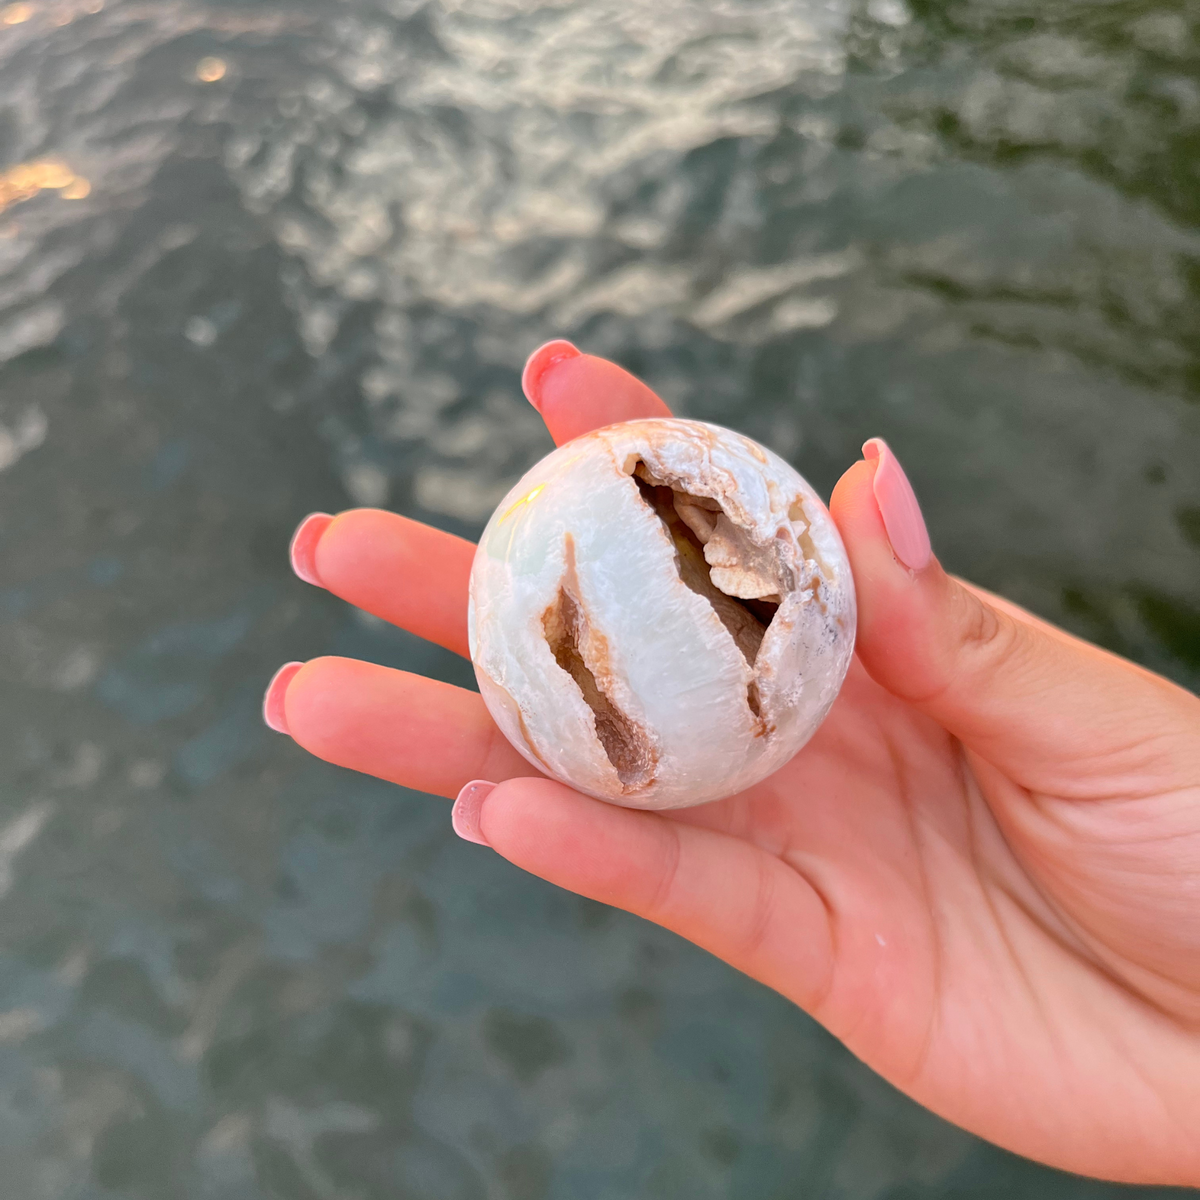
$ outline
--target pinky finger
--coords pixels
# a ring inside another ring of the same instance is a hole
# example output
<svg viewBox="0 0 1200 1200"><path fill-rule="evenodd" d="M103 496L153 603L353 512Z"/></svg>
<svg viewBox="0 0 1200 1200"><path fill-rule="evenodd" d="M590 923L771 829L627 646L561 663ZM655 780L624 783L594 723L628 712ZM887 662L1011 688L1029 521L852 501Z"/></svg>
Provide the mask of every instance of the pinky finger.
<svg viewBox="0 0 1200 1200"><path fill-rule="evenodd" d="M833 960L833 943L827 909L814 888L786 863L750 843L710 829L669 820L656 813L625 809L591 799L551 780L525 778L498 784L479 801L479 787L465 789L462 799L475 809L466 819L477 838L520 867L563 888L625 910L674 931L813 1012L828 989Z"/></svg>

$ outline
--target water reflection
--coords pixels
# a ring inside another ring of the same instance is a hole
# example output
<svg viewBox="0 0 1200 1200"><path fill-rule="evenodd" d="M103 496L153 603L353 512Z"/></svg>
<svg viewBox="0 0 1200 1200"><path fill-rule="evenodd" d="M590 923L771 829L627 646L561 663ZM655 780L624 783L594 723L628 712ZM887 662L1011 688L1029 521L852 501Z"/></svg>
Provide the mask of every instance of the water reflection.
<svg viewBox="0 0 1200 1200"><path fill-rule="evenodd" d="M370 319L374 352L358 377L376 442L433 446L436 455L412 477L413 494L423 508L472 522L483 519L545 438L508 381L542 328L577 330L606 317L633 323L661 344L690 316L721 327L749 305L702 302L721 283L722 261L699 259L680 221L709 183L676 171L682 157L700 146L756 136L776 122L764 92L810 73L827 90L841 66L838 11L764 3L719 17L678 2L651 10L622 4L530 12L528 6L452 7L435 23L426 8L399 22L361 14L344 19L312 74L261 126L230 142L225 159L249 206L266 215L282 249L305 266L288 283L307 350L317 356L349 340L344 332ZM785 298L831 269L822 261L777 275L759 299ZM784 325L821 325L829 320L828 301L796 306Z"/></svg>
<svg viewBox="0 0 1200 1200"><path fill-rule="evenodd" d="M469 534L548 440L517 389L523 355L542 338L566 335L647 375L680 411L737 425L774 446L826 491L868 434L887 435L916 479L940 552L953 567L1195 686L1200 680L1200 412L1197 407L1196 21L1184 6L745 0L739 4L293 1L260 5L39 1L0 8L0 661L3 674L0 1001L0 1146L7 1190L19 1197L756 1197L791 1194L881 1196L1108 1194L993 1153L899 1099L787 1005L664 934L526 879L450 835L444 805L310 762L257 723L260 688L281 660L348 653L469 684L465 665L295 582L282 560L288 534L305 511L382 503Z"/></svg>
<svg viewBox="0 0 1200 1200"><path fill-rule="evenodd" d="M903 153L920 147L931 162L965 162L1008 174L1026 198L994 264L981 264L959 247L947 246L940 262L894 264L900 276L957 305L973 334L1024 347L1058 349L1140 384L1195 398L1200 394L1196 295L1200 282L1200 192L1196 153L1200 131L1200 42L1195 15L1182 6L1055 4L1024 8L925 2L913 6L920 19L899 32L890 25L859 18L853 31L856 60L866 67L901 58L922 67L888 81L877 99L887 121L864 136L867 143ZM1012 255L1012 243L1029 242L1030 255Z"/></svg>
<svg viewBox="0 0 1200 1200"><path fill-rule="evenodd" d="M0 213L11 206L34 197L42 190L57 190L63 199L77 200L86 198L90 191L90 185L87 180L74 174L64 163L49 159L14 165L0 174Z"/></svg>

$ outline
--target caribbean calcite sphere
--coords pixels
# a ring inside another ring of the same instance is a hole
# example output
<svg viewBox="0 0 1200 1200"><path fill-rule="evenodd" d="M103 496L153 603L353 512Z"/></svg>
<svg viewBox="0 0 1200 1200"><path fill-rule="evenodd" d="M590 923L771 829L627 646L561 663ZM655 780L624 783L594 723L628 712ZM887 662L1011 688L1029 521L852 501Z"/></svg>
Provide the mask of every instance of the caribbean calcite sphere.
<svg viewBox="0 0 1200 1200"><path fill-rule="evenodd" d="M497 724L516 749L545 774L600 799L633 808L666 809L704 803L739 792L775 772L807 742L830 709L847 671L854 644L856 612L852 576L840 536L818 495L790 465L752 440L719 426L682 419L647 419L613 425L579 437L538 462L503 499L484 531L471 569L469 611L470 649L481 693Z"/></svg>

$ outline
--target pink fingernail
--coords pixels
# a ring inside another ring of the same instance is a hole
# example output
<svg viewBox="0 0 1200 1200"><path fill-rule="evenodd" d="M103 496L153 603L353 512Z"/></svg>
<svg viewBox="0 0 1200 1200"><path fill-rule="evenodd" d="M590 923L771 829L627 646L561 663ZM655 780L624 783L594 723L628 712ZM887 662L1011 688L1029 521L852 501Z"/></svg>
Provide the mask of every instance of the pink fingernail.
<svg viewBox="0 0 1200 1200"><path fill-rule="evenodd" d="M489 846L488 842L481 830L480 821L482 805L496 785L486 780L473 780L464 786L455 800L451 814L452 826L455 832L460 838L478 844Z"/></svg>
<svg viewBox="0 0 1200 1200"><path fill-rule="evenodd" d="M580 356L581 352L571 343L563 339L556 339L543 344L530 355L523 370L521 384L524 394L535 409L540 412L542 407L541 398L545 377L554 364L575 357Z"/></svg>
<svg viewBox="0 0 1200 1200"><path fill-rule="evenodd" d="M874 494L895 556L905 566L914 571L920 571L928 564L932 556L930 539L916 496L902 467L883 439L874 437L863 444L862 452L867 460L878 460L873 483Z"/></svg>
<svg viewBox="0 0 1200 1200"><path fill-rule="evenodd" d="M284 664L273 676L264 695L262 713L264 722L273 730L285 734L289 734L284 705L284 701L290 682L305 663L296 661Z"/></svg>
<svg viewBox="0 0 1200 1200"><path fill-rule="evenodd" d="M305 517L296 530L290 544L290 560L293 571L301 579L316 586L323 586L316 569L316 549L322 535L334 519L331 515L321 512L314 512Z"/></svg>

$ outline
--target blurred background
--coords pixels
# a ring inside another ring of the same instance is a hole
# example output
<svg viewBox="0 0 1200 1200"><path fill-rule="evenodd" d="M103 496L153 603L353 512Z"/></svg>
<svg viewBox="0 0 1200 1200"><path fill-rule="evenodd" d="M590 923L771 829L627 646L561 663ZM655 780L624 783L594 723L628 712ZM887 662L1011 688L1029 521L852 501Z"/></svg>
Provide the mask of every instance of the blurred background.
<svg viewBox="0 0 1200 1200"><path fill-rule="evenodd" d="M1200 12L1192 0L100 0L21 0L0 8L0 1184L5 1200L615 1200L1023 1198L1166 1195L1061 1176L992 1149L909 1104L785 1001L668 934L530 879L451 833L446 803L328 767L260 725L259 697L276 665L325 653L357 655L471 686L466 665L293 579L285 549L307 511L380 504L473 537L499 496L550 443L518 389L522 360L541 340L562 335L643 375L682 413L736 426L776 448L826 494L868 435L888 437L914 480L940 556L951 568L1196 689L1200 673Z"/></svg>

